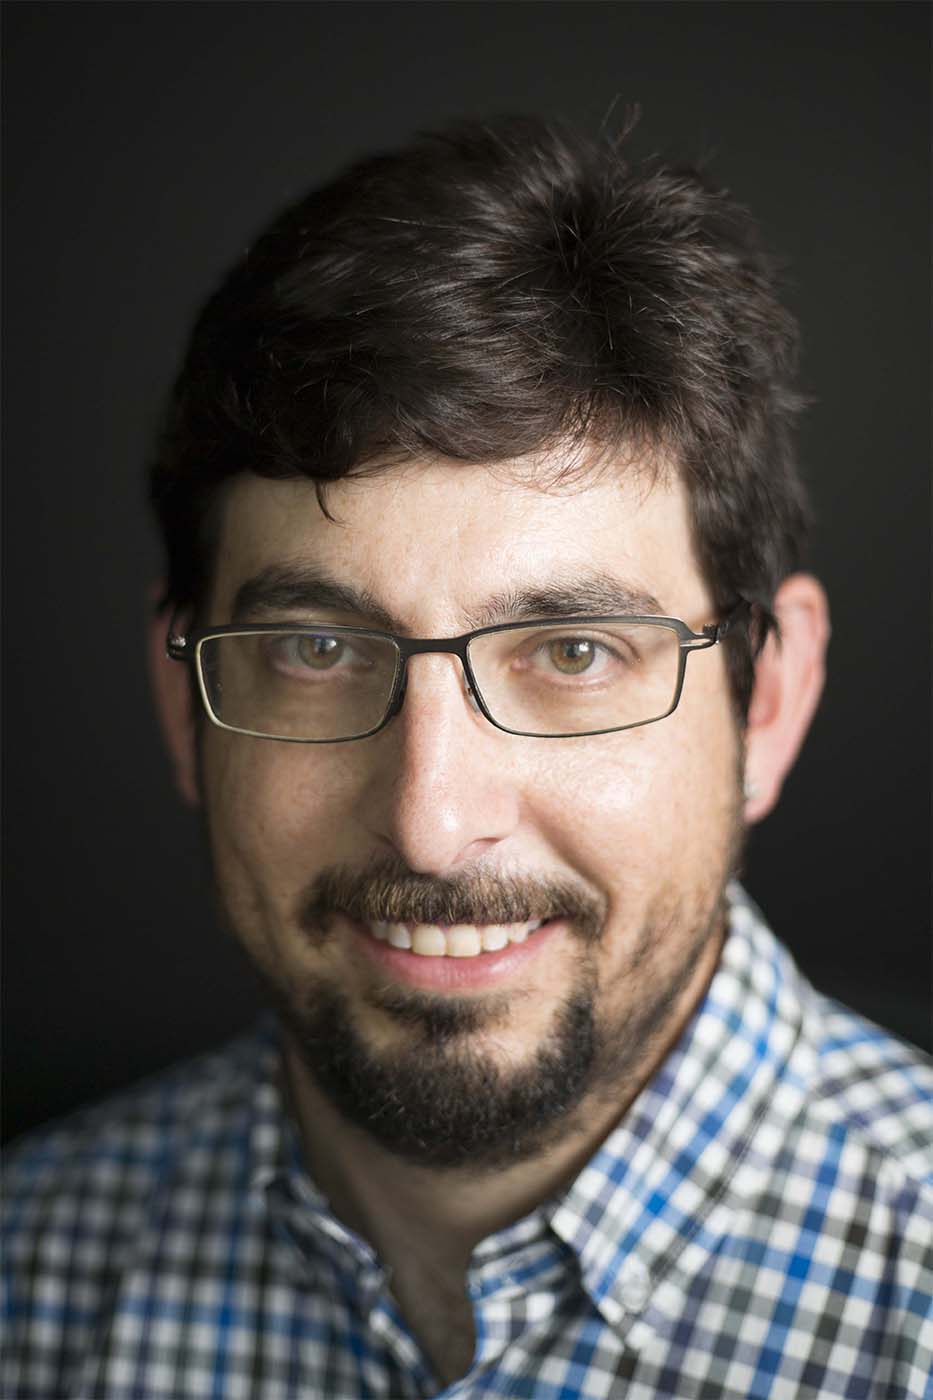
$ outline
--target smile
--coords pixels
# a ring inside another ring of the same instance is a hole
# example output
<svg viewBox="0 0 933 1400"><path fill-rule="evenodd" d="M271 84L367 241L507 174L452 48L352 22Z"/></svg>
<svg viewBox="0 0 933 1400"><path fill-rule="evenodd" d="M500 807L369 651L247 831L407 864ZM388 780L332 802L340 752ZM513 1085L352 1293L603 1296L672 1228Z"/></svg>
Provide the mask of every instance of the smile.
<svg viewBox="0 0 933 1400"><path fill-rule="evenodd" d="M545 920L537 919L519 923L482 925L464 924L447 925L374 922L366 924L374 939L423 957L473 958L484 952L497 952L511 944L522 944Z"/></svg>

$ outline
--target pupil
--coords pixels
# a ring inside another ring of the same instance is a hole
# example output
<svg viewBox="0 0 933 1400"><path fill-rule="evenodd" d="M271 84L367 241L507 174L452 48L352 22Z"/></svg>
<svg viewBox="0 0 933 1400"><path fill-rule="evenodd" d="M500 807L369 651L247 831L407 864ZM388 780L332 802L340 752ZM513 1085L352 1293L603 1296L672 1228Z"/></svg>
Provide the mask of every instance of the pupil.
<svg viewBox="0 0 933 1400"><path fill-rule="evenodd" d="M551 646L551 658L557 668L565 673L570 673L574 674L583 672L591 665L593 657L593 644L585 640L555 642Z"/></svg>

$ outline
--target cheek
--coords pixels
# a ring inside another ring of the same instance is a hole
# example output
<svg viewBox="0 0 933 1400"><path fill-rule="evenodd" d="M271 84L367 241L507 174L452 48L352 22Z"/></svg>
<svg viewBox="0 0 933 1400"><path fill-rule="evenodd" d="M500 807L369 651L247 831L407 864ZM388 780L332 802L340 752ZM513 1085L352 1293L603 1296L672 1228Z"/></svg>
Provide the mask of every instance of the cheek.
<svg viewBox="0 0 933 1400"><path fill-rule="evenodd" d="M551 785L547 819L550 844L581 874L608 889L623 886L627 902L640 890L647 896L665 881L674 881L703 866L728 838L735 809L737 737L728 723L698 727L687 710L677 712L658 724L582 743L580 748L563 758Z"/></svg>
<svg viewBox="0 0 933 1400"><path fill-rule="evenodd" d="M203 787L217 881L226 900L270 908L289 906L297 892L305 887L320 866L333 859L333 842L341 827L350 788L342 765L321 761L317 751L301 746L270 743L217 733L203 756Z"/></svg>

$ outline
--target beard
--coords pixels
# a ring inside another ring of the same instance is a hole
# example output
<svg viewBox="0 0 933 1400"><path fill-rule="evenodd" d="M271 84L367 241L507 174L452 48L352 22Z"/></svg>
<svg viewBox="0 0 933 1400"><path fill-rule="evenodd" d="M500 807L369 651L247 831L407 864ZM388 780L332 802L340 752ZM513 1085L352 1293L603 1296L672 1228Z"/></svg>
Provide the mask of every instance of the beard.
<svg viewBox="0 0 933 1400"><path fill-rule="evenodd" d="M365 999L405 1033L400 1042L377 1050L359 1028L353 1005L341 987L323 975L287 993L280 984L269 985L301 1065L344 1119L367 1132L382 1148L412 1165L437 1169L500 1169L546 1152L549 1146L573 1133L587 1105L617 1102L620 1114L640 1084L639 1073L668 1028L671 1016L703 953L725 927L724 888L737 863L741 833L736 816L720 863L688 904L668 892L656 900L633 941L631 954L612 980L628 984L615 1017L598 1016L599 956L607 927L605 905L576 884L484 875L443 878L417 875L390 861L361 872L338 867L321 873L300 901L297 918L308 939L321 947L329 940L332 916L340 913L356 920L431 923L505 923L560 916L566 920L581 948L576 974L533 1053L518 1066L495 1059L481 1037L505 1025L521 992L494 992L481 997L438 995L390 984L372 986ZM674 945L677 957L664 955Z"/></svg>
<svg viewBox="0 0 933 1400"><path fill-rule="evenodd" d="M553 1030L528 1063L507 1071L471 1043L478 1023L490 1022L471 1002L443 1001L419 993L403 992L378 998L383 1010L414 1029L406 1044L377 1054L356 1029L350 1004L340 989L326 985L309 1001L304 1016L288 1018L293 1043L304 1066L343 1118L361 1128L394 1156L420 1167L455 1169L469 1165L478 1169L500 1168L543 1151L557 1124L564 1124L588 1088L597 1053L592 998L578 994L567 1000L556 1015Z"/></svg>

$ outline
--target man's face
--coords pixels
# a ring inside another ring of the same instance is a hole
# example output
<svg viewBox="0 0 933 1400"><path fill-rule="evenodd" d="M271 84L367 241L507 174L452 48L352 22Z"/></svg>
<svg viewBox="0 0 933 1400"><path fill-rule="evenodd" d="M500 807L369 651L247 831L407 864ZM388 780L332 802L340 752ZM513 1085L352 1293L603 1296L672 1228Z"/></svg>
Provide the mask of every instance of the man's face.
<svg viewBox="0 0 933 1400"><path fill-rule="evenodd" d="M601 1096L618 1100L699 994L716 961L724 884L731 873L738 831L740 746L720 649L691 658L679 709L659 723L603 736L556 739L517 737L498 730L471 704L457 657L432 653L411 658L403 709L379 734L357 741L313 746L258 739L203 726L201 785L221 901L232 928L274 991L302 1064L343 1112L404 1158L433 1165L508 1161L541 1149ZM331 487L324 517L312 483L239 478L227 496L208 622L285 621L384 626L415 637L448 637L467 631L510 595L558 590L568 595L567 612L591 612L594 586L656 597L662 613L681 617L695 630L716 618L691 548L684 490L674 479L649 487L634 475L594 477L571 488L543 490L532 476L445 463L426 463ZM545 918L523 942L475 957L431 956L391 948L368 927L375 920L514 925ZM300 603L297 587L311 575L362 597L356 606Z"/></svg>

